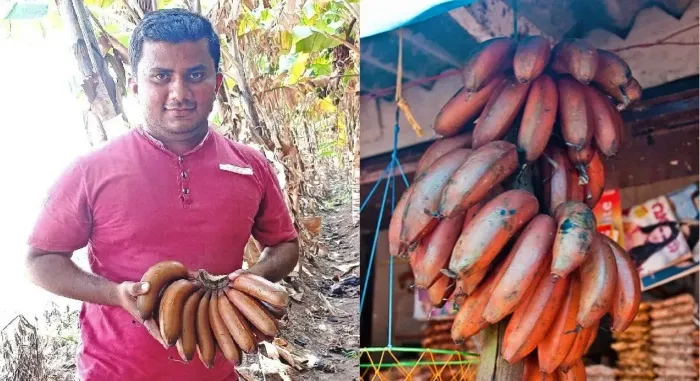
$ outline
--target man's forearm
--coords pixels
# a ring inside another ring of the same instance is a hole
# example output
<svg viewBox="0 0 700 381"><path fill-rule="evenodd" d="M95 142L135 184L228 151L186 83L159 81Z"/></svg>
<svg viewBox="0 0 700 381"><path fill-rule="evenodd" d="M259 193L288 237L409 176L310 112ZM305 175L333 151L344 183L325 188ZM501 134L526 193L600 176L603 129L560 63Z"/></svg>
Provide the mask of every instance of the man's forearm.
<svg viewBox="0 0 700 381"><path fill-rule="evenodd" d="M83 271L67 255L56 253L43 253L39 255L30 255L27 260L27 275L33 283L52 293L68 298L98 304L115 306L119 305L116 291L117 284L100 276Z"/></svg>
<svg viewBox="0 0 700 381"><path fill-rule="evenodd" d="M276 246L265 248L261 254L257 263L249 269L250 272L263 277L273 282L277 282L285 277L293 270L297 263L299 258L299 248L298 241L296 241L282 243Z"/></svg>

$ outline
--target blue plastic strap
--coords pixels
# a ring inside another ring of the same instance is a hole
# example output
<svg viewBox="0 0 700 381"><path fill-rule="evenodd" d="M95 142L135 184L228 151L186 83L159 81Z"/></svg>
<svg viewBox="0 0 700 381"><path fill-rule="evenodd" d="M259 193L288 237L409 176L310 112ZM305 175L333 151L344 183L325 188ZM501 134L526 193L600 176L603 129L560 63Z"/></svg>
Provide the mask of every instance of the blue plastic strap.
<svg viewBox="0 0 700 381"><path fill-rule="evenodd" d="M390 182L390 178L388 176L386 179L386 184L379 215L376 226L375 231L375 235L374 239L371 253L365 277L364 286L362 292L360 306L360 311L362 311L364 304L367 288L368 283L371 273L374 256L376 252L377 243L380 229L389 186ZM391 161L388 167L393 168L394 163ZM381 178L377 181L379 182L382 180Z"/></svg>
<svg viewBox="0 0 700 381"><path fill-rule="evenodd" d="M382 181L386 177L385 187L375 231L375 235L366 271L364 272L365 276L361 297L360 306L360 311L364 310L363 309L366 296L367 287L373 266L382 219L390 187L391 189L391 214L393 215L396 205L396 176L394 176L395 168L398 168L399 172L406 187L409 187L409 183L398 158L398 138L400 130L399 121L399 110L397 106L396 117L396 123L394 127L393 148L390 161L368 195L366 197L361 207L361 213L370 199L378 188ZM392 348L393 326L393 299L394 259L392 255L390 258L389 275L388 337L388 348Z"/></svg>

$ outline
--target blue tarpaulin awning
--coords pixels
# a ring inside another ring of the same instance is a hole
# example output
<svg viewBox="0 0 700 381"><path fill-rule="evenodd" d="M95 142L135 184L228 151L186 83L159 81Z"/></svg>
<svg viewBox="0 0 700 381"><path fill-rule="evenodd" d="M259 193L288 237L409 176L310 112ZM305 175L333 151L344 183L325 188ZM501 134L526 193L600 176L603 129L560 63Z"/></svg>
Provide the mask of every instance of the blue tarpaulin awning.
<svg viewBox="0 0 700 381"><path fill-rule="evenodd" d="M48 3L28 3L10 2L0 5L0 20L32 20L44 18L48 13Z"/></svg>
<svg viewBox="0 0 700 381"><path fill-rule="evenodd" d="M360 39L368 37L422 21L449 11L453 9L470 4L476 0L420 0L406 1L392 0L388 1L384 0L361 0Z"/></svg>

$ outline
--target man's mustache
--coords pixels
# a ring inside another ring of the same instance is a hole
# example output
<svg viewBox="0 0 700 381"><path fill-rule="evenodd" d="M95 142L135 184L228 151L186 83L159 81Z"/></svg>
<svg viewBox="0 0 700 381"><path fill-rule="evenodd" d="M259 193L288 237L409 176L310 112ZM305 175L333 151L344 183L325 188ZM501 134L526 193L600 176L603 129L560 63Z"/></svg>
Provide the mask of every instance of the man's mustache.
<svg viewBox="0 0 700 381"><path fill-rule="evenodd" d="M177 103L173 103L167 104L166 103L165 108L169 110L191 110L195 108L196 106L197 105L193 102L179 102Z"/></svg>

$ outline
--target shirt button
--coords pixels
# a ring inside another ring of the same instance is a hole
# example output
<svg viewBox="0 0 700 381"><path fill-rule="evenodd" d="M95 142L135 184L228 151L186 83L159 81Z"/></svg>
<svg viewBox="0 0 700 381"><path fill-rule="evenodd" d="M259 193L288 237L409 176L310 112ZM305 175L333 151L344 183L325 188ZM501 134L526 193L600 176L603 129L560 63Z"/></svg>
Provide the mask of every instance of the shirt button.
<svg viewBox="0 0 700 381"><path fill-rule="evenodd" d="M183 172L182 170L181 175L182 178L186 178L187 176L187 174L184 170Z"/></svg>
<svg viewBox="0 0 700 381"><path fill-rule="evenodd" d="M183 188L182 191L183 194L189 194L189 189L187 188Z"/></svg>

